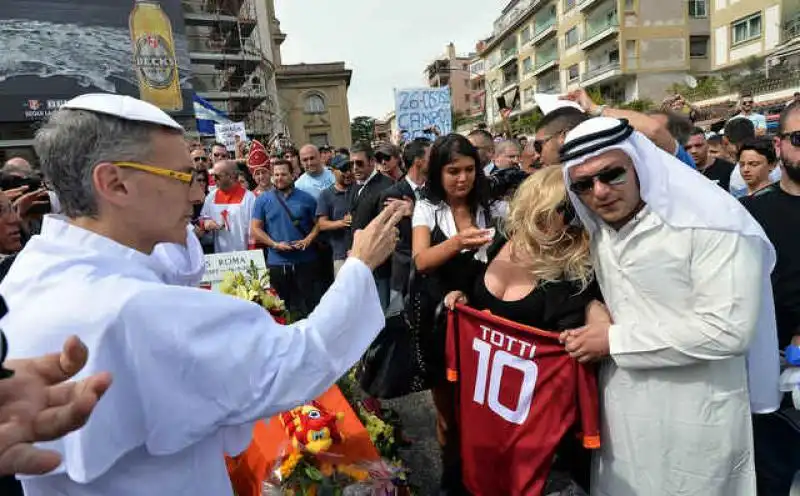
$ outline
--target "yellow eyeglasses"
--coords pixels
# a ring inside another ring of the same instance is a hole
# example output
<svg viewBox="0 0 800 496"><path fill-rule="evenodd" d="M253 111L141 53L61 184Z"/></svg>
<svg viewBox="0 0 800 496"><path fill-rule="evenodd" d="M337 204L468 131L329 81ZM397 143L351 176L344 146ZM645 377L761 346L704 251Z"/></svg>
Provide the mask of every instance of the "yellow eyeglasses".
<svg viewBox="0 0 800 496"><path fill-rule="evenodd" d="M139 163L133 162L112 162L113 165L123 168L128 168L160 176L174 179L190 185L194 185L197 175L196 170L190 173L177 171Z"/></svg>

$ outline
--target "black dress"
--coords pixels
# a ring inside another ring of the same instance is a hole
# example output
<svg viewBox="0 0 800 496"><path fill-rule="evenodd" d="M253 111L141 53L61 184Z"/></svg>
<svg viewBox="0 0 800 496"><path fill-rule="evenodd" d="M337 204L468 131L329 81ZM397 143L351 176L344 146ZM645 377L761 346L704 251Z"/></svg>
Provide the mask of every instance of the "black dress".
<svg viewBox="0 0 800 496"><path fill-rule="evenodd" d="M477 277L484 273L486 265L475 258L476 250L468 250L457 254L446 262L427 274L416 274L421 280L419 285L424 294L422 299L425 303L420 328L430 330L422 342L422 346L429 378L431 384L446 383L445 364L446 318L443 304L444 298L449 292L471 286ZM437 219L431 234L431 247L441 244L449 239L439 226Z"/></svg>

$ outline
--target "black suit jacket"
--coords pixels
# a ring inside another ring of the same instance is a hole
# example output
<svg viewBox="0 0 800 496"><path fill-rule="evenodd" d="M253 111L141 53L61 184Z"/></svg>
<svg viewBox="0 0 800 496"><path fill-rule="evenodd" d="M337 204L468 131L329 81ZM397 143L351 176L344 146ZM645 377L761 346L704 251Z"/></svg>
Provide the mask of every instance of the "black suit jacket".
<svg viewBox="0 0 800 496"><path fill-rule="evenodd" d="M350 197L350 209L352 218L351 227L353 231L364 228L379 214L382 209L383 205L381 201L383 192L394 184L390 178L378 172L362 189L357 185L353 185L349 193ZM389 278L391 273L391 263L387 262L375 270L376 277L381 278ZM359 195L359 188L361 191Z"/></svg>
<svg viewBox="0 0 800 496"><path fill-rule="evenodd" d="M384 204L387 199L392 198L402 199L409 198L414 202L415 196L413 189L404 176L399 180L395 184L384 191L381 197L380 204ZM411 256L411 243L412 223L410 217L405 217L399 222L398 227L400 232L398 244L395 251Z"/></svg>
<svg viewBox="0 0 800 496"><path fill-rule="evenodd" d="M412 221L411 217L405 217L398 223L399 235L399 239L392 258L392 271L390 287L404 294L407 290L408 280L411 268L412 254ZM403 177L391 187L384 191L380 203L383 204L387 198L396 198L400 199L408 198L415 202L415 197L414 190L405 178Z"/></svg>

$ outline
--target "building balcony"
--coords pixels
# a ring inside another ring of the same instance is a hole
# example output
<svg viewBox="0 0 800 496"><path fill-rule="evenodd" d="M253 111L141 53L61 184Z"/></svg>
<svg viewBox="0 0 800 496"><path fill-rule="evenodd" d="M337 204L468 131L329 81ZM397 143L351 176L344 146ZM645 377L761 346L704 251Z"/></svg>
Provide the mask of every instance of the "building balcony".
<svg viewBox="0 0 800 496"><path fill-rule="evenodd" d="M604 2L606 0L579 0L577 7L579 11L584 12L589 9L594 7Z"/></svg>
<svg viewBox="0 0 800 496"><path fill-rule="evenodd" d="M518 48L514 47L510 49L505 49L501 50L500 61L496 67L502 67L508 64L513 61L516 62L518 53Z"/></svg>
<svg viewBox="0 0 800 496"><path fill-rule="evenodd" d="M556 79L547 79L545 80L537 81L536 90L538 93L542 93L551 94L560 92L560 82Z"/></svg>
<svg viewBox="0 0 800 496"><path fill-rule="evenodd" d="M558 55L557 50L537 57L532 73L532 75L537 76L555 68L558 66Z"/></svg>
<svg viewBox="0 0 800 496"><path fill-rule="evenodd" d="M531 10L538 2L538 0L520 0L511 7L504 11L502 15L494 21L493 28L493 36L499 37L512 27L517 21Z"/></svg>
<svg viewBox="0 0 800 496"><path fill-rule="evenodd" d="M549 38L549 37L557 32L557 18L554 16L543 20L541 24L537 23L534 26L534 31L530 43L536 45Z"/></svg>
<svg viewBox="0 0 800 496"><path fill-rule="evenodd" d="M511 77L509 78L504 78L503 84L497 94L505 94L513 89L519 85L519 77Z"/></svg>
<svg viewBox="0 0 800 496"><path fill-rule="evenodd" d="M800 37L800 15L796 15L787 22L785 24L782 33L781 43L787 43L796 40Z"/></svg>
<svg viewBox="0 0 800 496"><path fill-rule="evenodd" d="M580 45L581 49L585 50L607 39L618 35L620 28L618 20L614 17L613 19L604 19L603 21L595 23L587 21L584 32L583 40Z"/></svg>
<svg viewBox="0 0 800 496"><path fill-rule="evenodd" d="M585 86L590 86L615 79L622 76L623 72L619 61L614 62L609 62L589 68L587 72L581 75L581 83Z"/></svg>

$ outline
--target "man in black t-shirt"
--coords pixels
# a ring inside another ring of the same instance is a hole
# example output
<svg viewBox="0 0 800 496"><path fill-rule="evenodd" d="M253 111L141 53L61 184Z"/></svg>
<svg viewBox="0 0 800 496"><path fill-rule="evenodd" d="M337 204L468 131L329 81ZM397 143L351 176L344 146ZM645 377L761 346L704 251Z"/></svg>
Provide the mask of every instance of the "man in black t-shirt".
<svg viewBox="0 0 800 496"><path fill-rule="evenodd" d="M316 213L321 231L326 234L326 239L330 243L333 253L333 271L335 276L345 262L352 243L352 238L349 190L354 181L352 164L348 156L338 155L331 159L331 165L336 179L336 183L320 193L317 203L317 209Z"/></svg>
<svg viewBox="0 0 800 496"><path fill-rule="evenodd" d="M705 132L699 128L694 128L689 137L685 147L694 160L697 170L709 179L716 183L726 191L729 191L729 185L731 173L735 167L735 164L720 158L715 158L710 155L709 150L709 146L705 136Z"/></svg>
<svg viewBox="0 0 800 496"><path fill-rule="evenodd" d="M794 103L782 112L776 142L776 148L780 154L782 174L780 181L764 189L758 195L742 198L742 203L761 225L776 249L777 261L772 274L772 279L779 345L782 350L790 344L800 345L800 232L798 228L800 224L800 103ZM794 408L787 394L779 411L772 414L754 415L754 432L755 462L759 495L788 494L794 474L800 467L800 412Z"/></svg>

